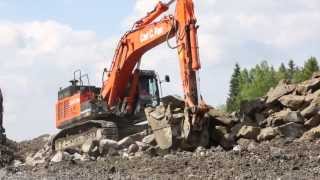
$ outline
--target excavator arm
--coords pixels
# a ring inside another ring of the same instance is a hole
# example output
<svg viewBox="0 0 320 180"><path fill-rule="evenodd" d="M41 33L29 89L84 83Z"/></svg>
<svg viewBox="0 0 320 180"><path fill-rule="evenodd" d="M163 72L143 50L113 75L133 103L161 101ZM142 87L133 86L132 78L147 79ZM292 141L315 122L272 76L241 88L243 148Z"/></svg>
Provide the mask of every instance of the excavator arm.
<svg viewBox="0 0 320 180"><path fill-rule="evenodd" d="M104 81L101 93L109 108L115 106L117 102L123 98L130 76L132 76L134 69L140 61L142 55L151 49L176 36L177 48L178 54L185 102L187 107L193 108L199 105L199 100L197 84L197 72L200 68L200 64L198 52L197 31L196 20L194 12L193 0L176 0L176 9L175 16L166 16L157 22L152 22L164 12L168 10L169 7L175 0L172 0L166 4L159 2L155 9L145 17L136 22L133 29L125 34L121 39L117 47L110 70L107 75L107 80Z"/></svg>

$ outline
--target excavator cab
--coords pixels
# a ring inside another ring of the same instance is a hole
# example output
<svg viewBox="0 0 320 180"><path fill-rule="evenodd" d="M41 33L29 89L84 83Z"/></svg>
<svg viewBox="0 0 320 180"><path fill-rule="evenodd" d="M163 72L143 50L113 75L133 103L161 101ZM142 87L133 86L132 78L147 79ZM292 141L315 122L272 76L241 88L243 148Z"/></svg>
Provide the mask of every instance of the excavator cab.
<svg viewBox="0 0 320 180"><path fill-rule="evenodd" d="M148 70L140 70L139 77L139 99L138 97L139 105L145 108L146 107L155 107L159 105L160 103L159 83L157 76L155 72L156 71Z"/></svg>

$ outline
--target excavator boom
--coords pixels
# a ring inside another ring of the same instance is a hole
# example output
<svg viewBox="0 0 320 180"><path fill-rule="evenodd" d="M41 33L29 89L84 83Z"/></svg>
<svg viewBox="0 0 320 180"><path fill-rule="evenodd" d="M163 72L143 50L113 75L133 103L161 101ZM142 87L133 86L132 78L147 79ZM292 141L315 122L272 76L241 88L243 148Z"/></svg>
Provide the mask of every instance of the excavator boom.
<svg viewBox="0 0 320 180"><path fill-rule="evenodd" d="M134 29L126 33L121 39L119 43L108 75L108 79L103 83L101 94L109 107L116 105L116 103L124 97L124 92L128 83L130 75L138 63L141 59L142 55L154 47L168 40L173 37L176 37L177 47L183 88L185 97L186 106L191 107L195 107L199 105L199 99L197 85L197 72L200 68L198 48L196 18L195 18L193 2L192 0L176 0L176 11L175 16L167 16L163 18L158 22L152 22L170 7L167 7L175 1L171 1L167 4L159 2L155 9L145 17L135 23Z"/></svg>

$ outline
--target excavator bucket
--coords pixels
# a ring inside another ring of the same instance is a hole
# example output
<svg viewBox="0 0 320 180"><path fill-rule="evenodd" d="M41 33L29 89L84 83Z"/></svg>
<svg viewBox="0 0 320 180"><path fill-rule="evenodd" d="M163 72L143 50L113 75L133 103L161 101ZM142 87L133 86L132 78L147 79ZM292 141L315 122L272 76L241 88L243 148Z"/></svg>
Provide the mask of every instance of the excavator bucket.
<svg viewBox="0 0 320 180"><path fill-rule="evenodd" d="M145 109L145 113L150 127L151 127L157 143L161 149L177 148L177 147L185 149L191 149L199 145L203 146L207 146L209 142L209 138L208 131L209 126L204 123L201 129L192 129L189 118L190 116L184 108L184 102L180 98L172 96L168 96L161 99L162 104L154 108L150 107Z"/></svg>
<svg viewBox="0 0 320 180"><path fill-rule="evenodd" d="M155 138L161 149L167 149L171 147L172 145L172 130L167 117L165 115L167 110L166 110L164 106L159 106L158 108L154 109L153 108L149 108L145 109L145 110L147 117L148 122L155 136Z"/></svg>

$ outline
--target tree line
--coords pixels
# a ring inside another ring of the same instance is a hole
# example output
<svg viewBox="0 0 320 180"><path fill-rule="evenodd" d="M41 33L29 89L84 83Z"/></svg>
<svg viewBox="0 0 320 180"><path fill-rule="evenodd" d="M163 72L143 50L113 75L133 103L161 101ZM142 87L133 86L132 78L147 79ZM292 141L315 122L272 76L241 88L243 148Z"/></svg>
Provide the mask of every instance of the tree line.
<svg viewBox="0 0 320 180"><path fill-rule="evenodd" d="M263 61L252 68L243 68L236 62L233 73L231 77L228 97L226 103L226 110L229 112L239 111L240 105L242 101L255 99L255 98L264 96L268 91L272 87L276 86L280 80L285 79L293 83L298 83L306 80L310 78L314 72L319 71L319 67L317 59L314 57L310 57L304 64L302 67L297 66L291 59L286 66L283 62L277 69L270 65L269 65L267 61Z"/></svg>

